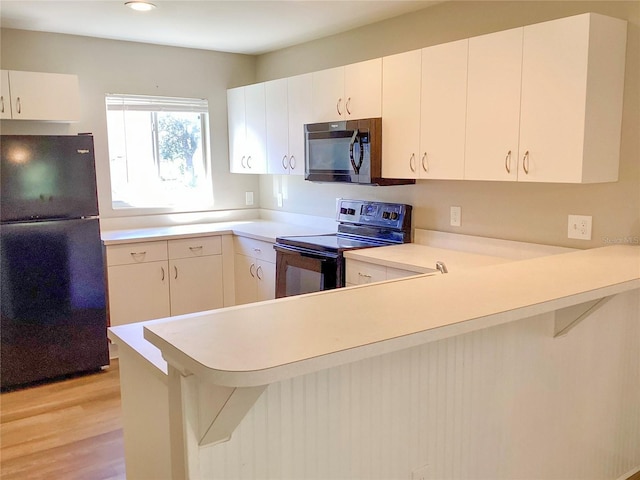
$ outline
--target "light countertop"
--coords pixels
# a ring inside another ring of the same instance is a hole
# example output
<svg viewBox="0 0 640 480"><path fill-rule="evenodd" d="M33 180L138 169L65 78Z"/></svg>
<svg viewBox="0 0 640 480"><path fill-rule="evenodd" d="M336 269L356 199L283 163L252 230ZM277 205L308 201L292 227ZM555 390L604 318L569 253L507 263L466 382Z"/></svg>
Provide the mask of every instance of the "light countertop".
<svg viewBox="0 0 640 480"><path fill-rule="evenodd" d="M273 243L278 236L307 235L333 232L312 227L286 223L261 220L254 220L250 221L237 221L182 225L135 229L103 231L101 237L104 244L109 245L176 239L212 235L234 234Z"/></svg>
<svg viewBox="0 0 640 480"><path fill-rule="evenodd" d="M482 255L438 248L412 243L405 244L348 251L344 253L345 258L367 262L389 267L422 273L433 272L437 261L444 261L449 273L454 273L461 270L508 262L512 260L493 256Z"/></svg>
<svg viewBox="0 0 640 480"><path fill-rule="evenodd" d="M262 385L432 341L576 305L640 287L640 247L617 245L525 260L488 265L446 275L418 276L393 281L328 291L188 315L169 321L144 325L144 337L159 348L167 361L184 372L191 372L214 384L239 387Z"/></svg>

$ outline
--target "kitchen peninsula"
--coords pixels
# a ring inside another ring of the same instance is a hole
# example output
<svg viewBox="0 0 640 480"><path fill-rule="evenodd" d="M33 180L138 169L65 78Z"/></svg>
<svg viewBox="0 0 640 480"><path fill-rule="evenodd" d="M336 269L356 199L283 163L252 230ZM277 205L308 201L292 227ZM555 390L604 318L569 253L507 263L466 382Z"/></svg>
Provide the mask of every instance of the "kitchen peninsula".
<svg viewBox="0 0 640 480"><path fill-rule="evenodd" d="M638 375L637 349L640 314L640 247L619 245L466 269L458 274L420 276L189 315L144 324L144 337L161 351L168 364L168 430L162 440L152 431L138 432L138 438L156 446L170 438L168 449L145 459L142 452L137 467L167 478L411 478L412 472L430 471L426 478L475 475L505 478L539 476L578 477L577 469L606 444L611 451L630 452L638 438L620 426L628 414L634 422L640 393L634 387L623 395L606 391L609 375ZM126 354L121 361L124 409L128 367L139 383L151 378L147 371L132 366L135 358ZM560 447L563 442L573 443L575 435L596 440L596 444L576 444L572 461ZM111 330L112 340L136 349L125 326ZM606 419L582 425L588 412ZM600 462L598 476L608 467L606 462Z"/></svg>

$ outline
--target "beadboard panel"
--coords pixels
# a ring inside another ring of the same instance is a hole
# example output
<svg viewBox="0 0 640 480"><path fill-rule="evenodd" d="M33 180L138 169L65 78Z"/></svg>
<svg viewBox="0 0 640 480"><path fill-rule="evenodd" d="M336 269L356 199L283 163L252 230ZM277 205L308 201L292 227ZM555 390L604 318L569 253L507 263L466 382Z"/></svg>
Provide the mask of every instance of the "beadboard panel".
<svg viewBox="0 0 640 480"><path fill-rule="evenodd" d="M483 478L488 479L534 478L539 479L615 479L640 463L640 293L636 290L617 296L562 338L553 338L553 314L541 315L269 385L228 442L200 449L201 478L214 479L410 479L412 471L427 464L425 479Z"/></svg>

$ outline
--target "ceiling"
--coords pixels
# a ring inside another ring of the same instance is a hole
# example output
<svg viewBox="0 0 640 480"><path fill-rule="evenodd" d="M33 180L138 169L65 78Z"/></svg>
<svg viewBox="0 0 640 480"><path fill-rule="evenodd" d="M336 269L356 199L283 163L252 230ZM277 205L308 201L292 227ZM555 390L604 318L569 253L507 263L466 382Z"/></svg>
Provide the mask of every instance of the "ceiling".
<svg viewBox="0 0 640 480"><path fill-rule="evenodd" d="M245 0L150 0L158 7L150 12L136 12L124 6L125 0L89 0L69 1L47 0L1 0L0 5L0 26L6 28L71 34L111 39L256 55L341 32L424 8L440 2L428 0L326 0L322 1L304 0L299 1Z"/></svg>

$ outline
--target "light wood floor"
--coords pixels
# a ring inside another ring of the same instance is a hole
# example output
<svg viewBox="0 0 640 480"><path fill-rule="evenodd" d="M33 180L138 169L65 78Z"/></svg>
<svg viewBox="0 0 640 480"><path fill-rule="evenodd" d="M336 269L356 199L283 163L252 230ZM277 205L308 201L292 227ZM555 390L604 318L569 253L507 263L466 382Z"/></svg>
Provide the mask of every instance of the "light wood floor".
<svg viewBox="0 0 640 480"><path fill-rule="evenodd" d="M121 480L125 478L121 417L118 362L113 360L111 366L102 372L0 394L0 473L3 480L20 479L60 479Z"/></svg>

